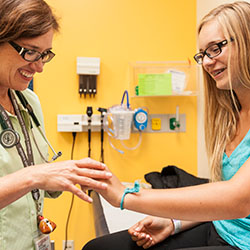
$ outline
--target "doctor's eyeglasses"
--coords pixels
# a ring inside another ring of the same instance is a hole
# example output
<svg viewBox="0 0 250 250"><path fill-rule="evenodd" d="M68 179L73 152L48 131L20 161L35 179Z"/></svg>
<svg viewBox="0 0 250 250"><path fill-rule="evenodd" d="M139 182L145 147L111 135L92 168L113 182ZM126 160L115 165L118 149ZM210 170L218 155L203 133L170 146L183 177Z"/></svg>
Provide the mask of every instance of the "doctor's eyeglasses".
<svg viewBox="0 0 250 250"><path fill-rule="evenodd" d="M14 42L12 41L10 41L9 44L21 55L23 59L29 62L34 62L38 61L41 57L43 63L47 63L47 62L51 61L51 59L56 55L50 50L46 51L42 53L41 53L35 50L29 49L22 47Z"/></svg>
<svg viewBox="0 0 250 250"><path fill-rule="evenodd" d="M211 59L219 55L222 51L222 47L226 46L228 44L228 40L224 40L220 42L212 45L207 48L202 52L200 52L194 55L194 57L195 61L199 64L201 64L203 63L203 59L205 55L209 57ZM230 41L233 41L232 37Z"/></svg>

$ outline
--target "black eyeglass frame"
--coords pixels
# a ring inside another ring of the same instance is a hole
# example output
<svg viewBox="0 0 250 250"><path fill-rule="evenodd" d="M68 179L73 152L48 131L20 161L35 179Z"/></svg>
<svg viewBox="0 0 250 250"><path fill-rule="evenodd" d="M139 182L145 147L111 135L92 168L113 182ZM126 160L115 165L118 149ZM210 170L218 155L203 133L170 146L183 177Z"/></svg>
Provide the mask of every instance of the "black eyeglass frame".
<svg viewBox="0 0 250 250"><path fill-rule="evenodd" d="M203 59L205 55L209 57L211 59L212 59L221 54L222 52L222 47L223 47L228 44L228 40L226 39L218 43L213 44L208 47L202 52L200 52L194 55L194 57L193 57L197 63L201 65L203 62ZM212 47L214 46L218 46L219 52L212 56L208 53L207 54L207 50L211 48ZM234 41L233 37L232 39L231 37L230 41ZM198 58L198 56L199 56L202 55L202 57ZM202 60L198 60L201 58Z"/></svg>
<svg viewBox="0 0 250 250"><path fill-rule="evenodd" d="M7 42L14 48L23 59L29 62L35 62L41 59L42 57L42 62L45 63L46 63L52 60L55 55L51 50L49 50L45 52L41 53L38 51L30 49L25 48L19 45L12 41ZM38 55L34 60L30 60L26 58L25 57L25 56L27 52L34 52L38 54ZM51 55L48 58L48 60L44 61L43 60L44 57L48 55Z"/></svg>

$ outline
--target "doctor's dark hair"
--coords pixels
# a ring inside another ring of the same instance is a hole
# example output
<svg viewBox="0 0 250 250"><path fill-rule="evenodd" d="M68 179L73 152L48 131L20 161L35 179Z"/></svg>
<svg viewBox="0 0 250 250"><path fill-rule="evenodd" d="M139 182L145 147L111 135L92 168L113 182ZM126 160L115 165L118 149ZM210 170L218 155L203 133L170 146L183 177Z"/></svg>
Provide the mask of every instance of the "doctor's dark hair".
<svg viewBox="0 0 250 250"><path fill-rule="evenodd" d="M233 42L228 43L228 62L227 66L228 70L229 84L230 89L224 89L224 90L217 88L215 80L214 80L203 67L204 85L204 99L205 106L204 116L206 147L211 169L211 178L214 182L223 179L221 170L222 164L222 157L227 144L233 139L236 134L237 125L239 120L239 111L241 110L241 106L236 94L232 89L232 85L237 81L237 84L243 85L246 89L250 89L250 59L249 55L250 47L250 3L243 1L237 1L237 2L221 5L214 9L203 18L198 29L198 34L206 24L211 21L216 21L219 25L225 37L229 42L233 38Z"/></svg>
<svg viewBox="0 0 250 250"><path fill-rule="evenodd" d="M44 34L48 32L51 28L55 31L59 31L59 25L57 19L54 15L49 5L43 0L0 0L0 44L6 42L19 39L20 38L33 38Z"/></svg>

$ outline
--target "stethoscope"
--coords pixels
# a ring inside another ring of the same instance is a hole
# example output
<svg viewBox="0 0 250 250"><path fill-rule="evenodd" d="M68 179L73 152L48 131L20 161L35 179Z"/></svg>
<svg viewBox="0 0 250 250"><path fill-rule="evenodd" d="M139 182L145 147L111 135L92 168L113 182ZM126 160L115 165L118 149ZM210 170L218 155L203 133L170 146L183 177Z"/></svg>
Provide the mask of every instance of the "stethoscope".
<svg viewBox="0 0 250 250"><path fill-rule="evenodd" d="M20 136L18 132L14 130L12 125L9 119L8 115L1 105L0 106L0 123L3 130L0 134L0 144L5 148L11 148L18 145L20 141ZM26 98L24 96L20 91L15 91L16 94L23 106L25 108L35 124L39 132L53 153L52 159L48 161L44 156L39 148L33 132L32 129L33 127L32 122L30 122L31 126L31 132L34 143L40 155L45 162L49 163L55 160L63 154L59 151L57 154L49 142L42 130L41 127L40 123L37 118L31 106L28 102Z"/></svg>

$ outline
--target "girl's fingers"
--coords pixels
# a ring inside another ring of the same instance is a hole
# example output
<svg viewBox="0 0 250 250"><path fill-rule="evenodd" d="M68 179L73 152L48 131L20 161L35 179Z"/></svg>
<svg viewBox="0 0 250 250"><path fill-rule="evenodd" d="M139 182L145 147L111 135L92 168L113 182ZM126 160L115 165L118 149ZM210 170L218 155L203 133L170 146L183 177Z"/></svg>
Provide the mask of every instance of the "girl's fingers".
<svg viewBox="0 0 250 250"><path fill-rule="evenodd" d="M138 246L142 246L146 244L149 240L150 238L147 234L143 233L141 233L138 237L138 241L137 239L136 243Z"/></svg>

